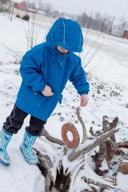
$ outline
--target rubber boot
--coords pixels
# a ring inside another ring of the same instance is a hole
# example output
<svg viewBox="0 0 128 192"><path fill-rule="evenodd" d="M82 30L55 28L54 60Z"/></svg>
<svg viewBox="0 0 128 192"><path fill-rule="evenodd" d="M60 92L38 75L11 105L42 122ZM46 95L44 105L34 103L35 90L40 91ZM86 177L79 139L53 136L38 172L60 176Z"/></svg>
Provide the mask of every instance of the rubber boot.
<svg viewBox="0 0 128 192"><path fill-rule="evenodd" d="M6 131L2 130L0 133L0 163L1 163L6 166L9 166L11 162L10 158L7 152L7 147L11 139L13 134L7 133Z"/></svg>
<svg viewBox="0 0 128 192"><path fill-rule="evenodd" d="M20 147L22 153L24 158L25 159L27 163L34 165L38 163L38 159L35 153L33 152L32 147L35 142L37 138L37 136L35 136L31 135L26 129L24 136L22 145Z"/></svg>

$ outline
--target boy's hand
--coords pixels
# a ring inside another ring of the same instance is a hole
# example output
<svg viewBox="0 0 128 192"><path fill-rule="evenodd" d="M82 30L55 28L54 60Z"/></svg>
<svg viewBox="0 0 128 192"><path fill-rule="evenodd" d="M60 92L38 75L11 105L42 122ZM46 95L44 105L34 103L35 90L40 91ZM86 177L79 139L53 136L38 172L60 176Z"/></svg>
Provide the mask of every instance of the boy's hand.
<svg viewBox="0 0 128 192"><path fill-rule="evenodd" d="M80 106L85 107L88 103L88 95L87 94L83 94L82 96L81 94L81 99Z"/></svg>
<svg viewBox="0 0 128 192"><path fill-rule="evenodd" d="M51 86L50 88L47 84L42 92L43 95L46 96L50 96L54 95L52 91Z"/></svg>

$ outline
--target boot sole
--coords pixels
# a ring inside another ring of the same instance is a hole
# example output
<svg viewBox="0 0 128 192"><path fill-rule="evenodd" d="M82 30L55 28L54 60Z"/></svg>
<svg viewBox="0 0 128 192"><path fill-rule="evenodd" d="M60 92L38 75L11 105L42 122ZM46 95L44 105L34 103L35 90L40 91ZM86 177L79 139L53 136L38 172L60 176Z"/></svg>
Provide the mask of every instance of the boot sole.
<svg viewBox="0 0 128 192"><path fill-rule="evenodd" d="M0 159L0 164L1 164L7 167L10 166L10 163L7 163L3 161Z"/></svg>

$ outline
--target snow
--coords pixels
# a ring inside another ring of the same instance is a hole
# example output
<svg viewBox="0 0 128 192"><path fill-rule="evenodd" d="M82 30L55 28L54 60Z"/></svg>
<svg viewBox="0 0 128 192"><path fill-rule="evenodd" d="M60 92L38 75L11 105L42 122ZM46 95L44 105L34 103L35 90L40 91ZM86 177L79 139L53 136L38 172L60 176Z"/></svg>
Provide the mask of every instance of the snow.
<svg viewBox="0 0 128 192"><path fill-rule="evenodd" d="M81 55L83 66L90 62L85 69L88 73L88 77L91 87L89 95L89 105L85 108L81 108L81 114L88 129L87 132L90 136L89 129L91 126L96 131L102 128L102 119L103 115L107 115L111 119L118 115L120 121L118 125L119 131L116 135L116 139L119 141L125 141L128 137L128 125L127 121L128 113L128 49L128 41L124 39L120 39L90 30L85 30L83 29L86 39L85 49ZM10 21L8 16L0 14L0 24L1 28L0 33L0 104L1 113L0 118L0 128L11 111L14 104L18 89L21 82L21 78L18 72L19 66L16 58L12 56L18 53L18 56L22 57L23 53L28 49L25 36L25 32L27 31L28 23L17 18L13 17L13 21ZM11 166L7 168L0 165L0 192L14 191L19 192L25 191L30 192L44 192L44 179L39 170L36 166L30 166L24 161L19 149L20 144L22 140L25 126L28 124L29 118L28 117L19 133L13 137L8 149L8 151L12 160ZM57 106L57 107L48 121L45 128L54 137L61 139L61 128L64 123L69 121L75 124L80 134L80 141L82 141L82 129L77 119L76 113L76 109L79 105L79 97L70 82L68 83L63 93L64 97L62 104ZM57 151L53 150L55 148L43 139L37 141L38 148L41 150L50 152L51 156L57 154ZM38 43L42 42L50 25L44 22L38 24ZM118 175L118 187L126 191L128 190L127 184L128 180L128 176L120 173ZM81 179L81 175L85 173L82 171L76 181L76 186L77 192L84 189L86 185ZM92 165L84 168L88 176L94 174ZM68 163L64 156L63 162ZM95 174L94 179L99 179ZM62 157L58 157L57 162ZM91 166L93 170L89 170Z"/></svg>

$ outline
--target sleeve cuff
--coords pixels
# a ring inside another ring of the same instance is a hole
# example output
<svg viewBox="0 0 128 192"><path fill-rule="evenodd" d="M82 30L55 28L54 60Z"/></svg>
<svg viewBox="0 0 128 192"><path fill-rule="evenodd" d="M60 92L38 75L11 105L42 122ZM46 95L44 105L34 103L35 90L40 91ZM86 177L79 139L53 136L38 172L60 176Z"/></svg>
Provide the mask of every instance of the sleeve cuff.
<svg viewBox="0 0 128 192"><path fill-rule="evenodd" d="M82 91L78 92L79 95L88 94L90 92L88 91Z"/></svg>

